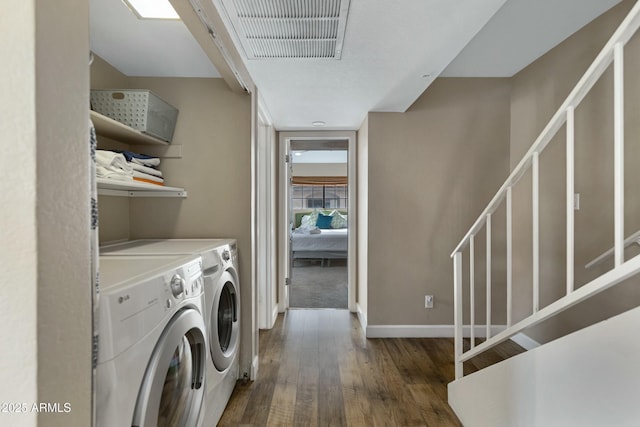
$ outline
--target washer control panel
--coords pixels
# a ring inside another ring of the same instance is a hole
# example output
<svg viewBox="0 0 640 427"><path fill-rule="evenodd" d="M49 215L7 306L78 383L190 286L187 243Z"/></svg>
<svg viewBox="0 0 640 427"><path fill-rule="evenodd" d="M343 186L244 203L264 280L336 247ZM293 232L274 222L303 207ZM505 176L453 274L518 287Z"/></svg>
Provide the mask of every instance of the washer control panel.
<svg viewBox="0 0 640 427"><path fill-rule="evenodd" d="M179 274L175 274L172 278L170 282L170 286L172 294L174 298L181 298L185 289L185 279L180 276Z"/></svg>
<svg viewBox="0 0 640 427"><path fill-rule="evenodd" d="M173 273L168 279L168 283L166 289L166 298L165 305L167 309L170 309L177 303L188 298L201 296L203 291L202 261L199 257L198 259L182 267Z"/></svg>

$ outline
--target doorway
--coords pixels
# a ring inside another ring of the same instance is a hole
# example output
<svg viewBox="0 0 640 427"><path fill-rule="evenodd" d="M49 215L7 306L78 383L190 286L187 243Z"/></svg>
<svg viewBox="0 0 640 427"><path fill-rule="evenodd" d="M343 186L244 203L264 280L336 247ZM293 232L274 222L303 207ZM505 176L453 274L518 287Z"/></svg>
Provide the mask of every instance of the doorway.
<svg viewBox="0 0 640 427"><path fill-rule="evenodd" d="M305 308L345 308L355 312L356 209L355 198L355 131L326 131L322 132L280 132L280 157L279 270L279 311L283 313L288 307ZM334 238L333 247L323 244L317 245L319 236L330 239L341 233L342 237ZM300 245L295 239L304 241Z"/></svg>
<svg viewBox="0 0 640 427"><path fill-rule="evenodd" d="M291 273L289 285L289 307L294 308L348 308L348 202L349 196L348 173L348 140L314 141L300 141L293 140L291 144L290 163L290 209L289 216L292 222L290 241L290 257Z"/></svg>

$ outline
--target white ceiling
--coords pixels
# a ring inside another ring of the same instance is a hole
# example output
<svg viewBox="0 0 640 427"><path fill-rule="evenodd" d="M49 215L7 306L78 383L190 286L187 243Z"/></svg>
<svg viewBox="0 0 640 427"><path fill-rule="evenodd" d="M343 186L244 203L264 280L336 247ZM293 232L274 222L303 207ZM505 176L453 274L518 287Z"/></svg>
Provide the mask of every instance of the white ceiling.
<svg viewBox="0 0 640 427"><path fill-rule="evenodd" d="M220 75L182 21L178 20L148 20L138 19L121 0L90 0L90 49L127 76L166 77L220 77Z"/></svg>
<svg viewBox="0 0 640 427"><path fill-rule="evenodd" d="M489 22L444 71L441 75L449 77L511 77L539 57L622 0L508 0Z"/></svg>
<svg viewBox="0 0 640 427"><path fill-rule="evenodd" d="M407 0L351 0L341 60L327 59L311 59L245 60L246 65L278 130L311 129L313 121L325 121L328 129L357 129L368 111L405 111L437 76L511 76L621 0ZM138 20L120 0L91 0L91 49L126 75L143 76L218 77L218 73L181 21ZM218 5L227 0L208 0Z"/></svg>

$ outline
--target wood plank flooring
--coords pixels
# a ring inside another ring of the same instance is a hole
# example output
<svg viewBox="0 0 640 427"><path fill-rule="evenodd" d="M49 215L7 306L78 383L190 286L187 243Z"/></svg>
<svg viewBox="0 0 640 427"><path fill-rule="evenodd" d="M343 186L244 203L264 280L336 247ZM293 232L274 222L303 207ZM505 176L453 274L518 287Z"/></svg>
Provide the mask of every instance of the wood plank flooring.
<svg viewBox="0 0 640 427"><path fill-rule="evenodd" d="M454 379L453 339L366 339L357 318L346 310L292 310L280 315L273 330L260 331L260 366L257 380L253 382L239 382L218 426L460 426L459 421L447 403L447 384ZM465 364L465 375L522 351L515 343L508 342L493 351L489 351Z"/></svg>

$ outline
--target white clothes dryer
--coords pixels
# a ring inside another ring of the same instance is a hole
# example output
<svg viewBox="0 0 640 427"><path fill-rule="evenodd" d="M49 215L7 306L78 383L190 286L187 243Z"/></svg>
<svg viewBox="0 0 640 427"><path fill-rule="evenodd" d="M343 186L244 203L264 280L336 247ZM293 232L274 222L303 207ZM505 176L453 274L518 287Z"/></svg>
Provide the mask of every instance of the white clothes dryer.
<svg viewBox="0 0 640 427"><path fill-rule="evenodd" d="M96 411L98 427L134 426L139 427L199 427L205 394L206 332L203 316L203 282L201 257L192 255L151 256L122 256L100 257L100 300L98 316L98 350L96 374Z"/></svg>
<svg viewBox="0 0 640 427"><path fill-rule="evenodd" d="M204 294L204 315L207 332L208 352L206 367L206 388L205 409L202 413L203 425L210 426L218 423L227 404L239 377L240 303L240 285L238 273L238 258L237 243L235 239L143 239L103 246L100 250L103 257L114 256L168 254L199 254L203 260Z"/></svg>
<svg viewBox="0 0 640 427"><path fill-rule="evenodd" d="M230 395L239 376L239 361L240 319L241 312L240 297L240 285L238 273L238 261L237 244L235 240L229 239L227 243L217 248L217 254L221 262L220 274L211 278L213 287L212 298L205 297L205 317L209 326L209 343L210 357L207 361L207 374L205 423L214 422L213 425L218 422L228 402L228 398L223 399L219 397Z"/></svg>

